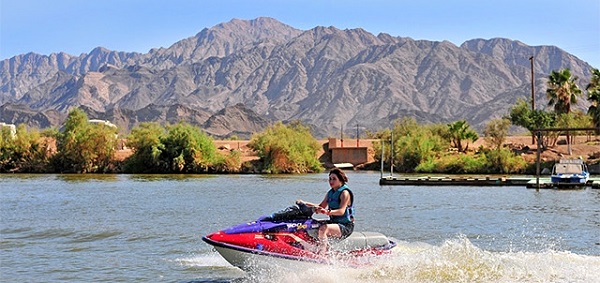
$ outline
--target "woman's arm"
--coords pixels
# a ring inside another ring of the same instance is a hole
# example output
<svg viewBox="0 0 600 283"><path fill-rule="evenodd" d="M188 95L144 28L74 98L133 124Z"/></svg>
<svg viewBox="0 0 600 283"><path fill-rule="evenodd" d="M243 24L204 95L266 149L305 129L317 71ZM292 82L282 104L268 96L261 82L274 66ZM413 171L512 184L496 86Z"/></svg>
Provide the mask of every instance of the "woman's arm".
<svg viewBox="0 0 600 283"><path fill-rule="evenodd" d="M326 208L328 206L327 197L327 193L324 198L318 206L322 208Z"/></svg>
<svg viewBox="0 0 600 283"><path fill-rule="evenodd" d="M318 207L325 208L327 205L327 196L325 196L325 197L320 204L316 204L309 202L304 201L300 199L299 198L296 202L296 204L300 204L301 203L307 206L312 207Z"/></svg>

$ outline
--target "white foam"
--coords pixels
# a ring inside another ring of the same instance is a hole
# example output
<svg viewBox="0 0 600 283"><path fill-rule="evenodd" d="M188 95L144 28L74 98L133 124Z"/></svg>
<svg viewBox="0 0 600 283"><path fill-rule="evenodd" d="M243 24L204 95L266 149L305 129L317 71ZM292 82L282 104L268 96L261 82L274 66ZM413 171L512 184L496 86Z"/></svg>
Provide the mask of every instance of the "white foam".
<svg viewBox="0 0 600 283"><path fill-rule="evenodd" d="M174 261L185 266L192 267L230 267L235 268L230 264L216 252L209 252L211 253L202 254L189 257L179 258L175 259Z"/></svg>
<svg viewBox="0 0 600 283"><path fill-rule="evenodd" d="M366 261L365 267L352 268L343 263L295 270L276 267L247 274L246 279L252 282L321 282L326 283L345 282L464 282L597 282L600 277L600 256L579 255L568 252L550 250L539 252L492 252L484 250L474 245L463 235L456 238L447 240L442 245L431 245L423 243L400 242L392 254L381 257L374 256ZM188 259L181 259L185 264L227 266L228 264L214 253Z"/></svg>

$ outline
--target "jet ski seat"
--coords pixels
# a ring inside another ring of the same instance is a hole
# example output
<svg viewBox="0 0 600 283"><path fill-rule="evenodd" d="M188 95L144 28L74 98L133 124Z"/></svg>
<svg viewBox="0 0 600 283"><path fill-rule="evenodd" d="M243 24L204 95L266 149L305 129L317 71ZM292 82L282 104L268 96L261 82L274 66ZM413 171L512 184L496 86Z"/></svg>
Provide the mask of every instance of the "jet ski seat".
<svg viewBox="0 0 600 283"><path fill-rule="evenodd" d="M376 232L357 232L355 231L348 237L342 240L336 240L330 237L330 246L331 250L335 250L341 252L347 252L355 250L366 249L377 247L382 247L390 244L389 239L384 235L380 233Z"/></svg>

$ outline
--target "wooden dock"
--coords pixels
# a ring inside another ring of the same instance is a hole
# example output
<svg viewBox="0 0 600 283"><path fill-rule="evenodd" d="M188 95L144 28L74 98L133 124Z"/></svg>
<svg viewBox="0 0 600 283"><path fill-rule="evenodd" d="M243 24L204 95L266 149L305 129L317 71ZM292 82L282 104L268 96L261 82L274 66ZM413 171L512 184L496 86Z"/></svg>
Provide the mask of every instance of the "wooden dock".
<svg viewBox="0 0 600 283"><path fill-rule="evenodd" d="M438 186L442 185L461 186L503 186L526 185L530 178L522 178L490 177L451 177L447 176L439 177L434 177L426 176L420 177L389 176L381 178L379 184L382 185L419 185Z"/></svg>
<svg viewBox="0 0 600 283"><path fill-rule="evenodd" d="M399 185L422 186L524 186L528 188L537 188L537 181L535 177L465 177L464 176L458 177L445 176L439 177L421 176L423 177L391 176L387 176L380 178L379 185ZM539 188L554 188L548 176L543 178L539 178ZM585 187L600 188L600 178L590 178Z"/></svg>

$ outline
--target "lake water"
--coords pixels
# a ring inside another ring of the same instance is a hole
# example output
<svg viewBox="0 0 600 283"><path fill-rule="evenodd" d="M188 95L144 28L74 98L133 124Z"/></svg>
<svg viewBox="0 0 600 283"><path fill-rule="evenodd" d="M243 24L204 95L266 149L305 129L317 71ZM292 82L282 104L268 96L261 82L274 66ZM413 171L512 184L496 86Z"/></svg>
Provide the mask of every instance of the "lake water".
<svg viewBox="0 0 600 283"><path fill-rule="evenodd" d="M309 270L264 270L254 273L245 273L227 263L208 245L201 240L201 236L226 227L253 220L291 205L298 198L314 202L320 201L328 189L327 174L271 176L243 175L0 175L0 282L351 282L600 282L600 190L591 189L568 191L528 189L524 187L456 187L378 186L379 172L348 172L349 184L355 195L357 211L356 231L378 231L399 240L398 252L363 268L351 269L340 266L324 266Z"/></svg>

